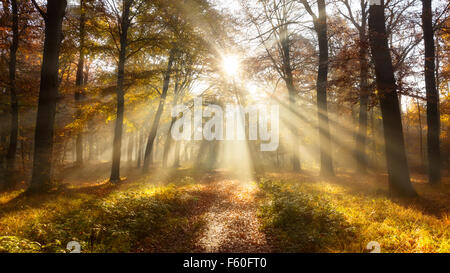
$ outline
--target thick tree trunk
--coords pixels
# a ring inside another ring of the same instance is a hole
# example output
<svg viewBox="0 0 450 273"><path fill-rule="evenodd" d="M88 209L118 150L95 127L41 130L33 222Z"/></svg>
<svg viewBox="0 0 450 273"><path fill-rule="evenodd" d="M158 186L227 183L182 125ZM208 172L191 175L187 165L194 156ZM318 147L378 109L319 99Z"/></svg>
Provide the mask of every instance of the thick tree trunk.
<svg viewBox="0 0 450 273"><path fill-rule="evenodd" d="M424 36L425 50L425 76L427 105L427 121L428 129L427 140L428 162L428 170L429 182L433 184L439 184L441 180L441 169L440 146L440 125L439 102L439 94L437 90L435 72L435 50L434 33L432 19L432 0L422 0L423 9L422 12L422 24Z"/></svg>
<svg viewBox="0 0 450 273"><path fill-rule="evenodd" d="M357 172L362 173L367 173L367 164L366 147L368 116L368 104L369 100L370 92L368 84L368 45L366 29L366 24L367 18L363 15L366 13L363 13L361 28L360 33L360 48L359 52L360 70L360 105L359 114L358 131L356 139L356 144L355 151L357 167Z"/></svg>
<svg viewBox="0 0 450 273"><path fill-rule="evenodd" d="M84 52L85 36L85 22L86 20L84 6L84 0L80 0L80 14L79 37L80 41L79 48L79 58L77 66L76 81L76 88L74 96L75 100L76 108L76 117L77 119L81 118L81 102L83 98L84 72L84 64L85 56ZM76 165L80 166L83 162L83 128L80 128L79 132L77 132L76 139Z"/></svg>
<svg viewBox="0 0 450 273"><path fill-rule="evenodd" d="M120 47L118 67L117 87L116 91L117 95L117 110L115 127L113 145L113 151L112 166L110 180L112 183L116 183L120 182L120 170L122 143L123 126L124 112L124 80L127 44L128 43L127 36L130 22L129 21L130 11L132 0L124 0L124 8L121 20L121 24Z"/></svg>
<svg viewBox="0 0 450 273"><path fill-rule="evenodd" d="M383 118L385 146L390 189L393 194L404 196L416 196L416 193L411 183L405 149L399 103L397 93L397 89L395 81L393 67L389 49L385 25L384 4L384 0L381 5L371 5L369 12L369 30L370 44L373 60L375 64L376 78L378 90L378 94Z"/></svg>
<svg viewBox="0 0 450 273"><path fill-rule="evenodd" d="M326 8L324 0L319 0L317 1L319 12L318 20L315 24L315 29L318 35L319 51L319 65L317 83L317 96L318 116L319 124L320 146L320 154L321 158L320 169L321 175L326 176L333 176L334 174L332 159L331 139L329 127L327 100L327 88L328 66L328 49Z"/></svg>
<svg viewBox="0 0 450 273"><path fill-rule="evenodd" d="M169 86L170 78L172 71L172 67L174 59L175 51L176 50L172 49L169 58L168 63L167 70L164 77L163 89L161 95L160 102L154 119L148 139L145 151L144 158L144 163L143 168L144 172L148 171L150 163L150 157L152 153L154 142L157 132L161 116L163 112Z"/></svg>
<svg viewBox="0 0 450 273"><path fill-rule="evenodd" d="M53 147L54 125L56 109L56 104L58 92L58 66L59 52L62 39L62 23L67 3L67 0L47 0L47 11L45 17L45 36L43 58L41 73L40 89L35 132L34 151L33 165L31 182L29 192L37 192L46 190L50 184L52 172L52 159Z"/></svg>
<svg viewBox="0 0 450 273"><path fill-rule="evenodd" d="M11 117L10 140L8 149L6 157L7 159L7 168L9 173L14 173L15 165L16 154L18 142L19 116L19 110L16 89L16 55L18 48L19 41L19 37L18 20L19 22L17 0L11 0L12 14L12 33L13 31L12 43L10 47L9 74L9 83L11 106ZM9 188L13 187L15 183L13 176L9 176L6 182L6 187Z"/></svg>

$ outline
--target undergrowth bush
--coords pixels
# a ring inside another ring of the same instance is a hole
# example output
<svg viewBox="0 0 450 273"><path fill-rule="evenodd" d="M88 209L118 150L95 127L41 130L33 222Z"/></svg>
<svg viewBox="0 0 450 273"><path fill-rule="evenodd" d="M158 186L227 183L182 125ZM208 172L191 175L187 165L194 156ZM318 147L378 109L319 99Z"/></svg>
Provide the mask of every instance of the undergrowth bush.
<svg viewBox="0 0 450 273"><path fill-rule="evenodd" d="M68 241L76 241L81 244L82 252L130 252L139 251L142 242L158 247L158 242L166 241L178 243L178 251L183 251L183 247L189 248L189 240L195 235L196 227L192 230L186 230L187 221L186 216L186 211L196 200L185 191L170 184L164 187L153 187L139 190L118 192L99 200L87 200L78 207L69 208L64 210L60 208L53 212L47 211L38 217L31 217L17 234L21 236L12 236L0 237L0 252L18 252L19 248L24 252L67 252L65 247Z"/></svg>
<svg viewBox="0 0 450 273"><path fill-rule="evenodd" d="M339 243L339 240L346 240L351 239L354 235L354 228L347 224L342 214L338 212L323 199L303 192L295 185L282 183L281 181L277 181L262 179L258 183L264 197L258 213L262 223L262 228L269 236L278 249L284 252L326 252L328 246Z"/></svg>

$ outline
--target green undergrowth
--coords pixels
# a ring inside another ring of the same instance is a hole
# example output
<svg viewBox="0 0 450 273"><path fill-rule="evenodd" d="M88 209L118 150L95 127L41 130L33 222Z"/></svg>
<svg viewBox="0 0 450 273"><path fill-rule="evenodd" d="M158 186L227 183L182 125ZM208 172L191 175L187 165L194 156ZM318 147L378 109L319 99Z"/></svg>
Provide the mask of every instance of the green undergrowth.
<svg viewBox="0 0 450 273"><path fill-rule="evenodd" d="M7 203L0 207L0 252L68 252L66 246L68 242L75 241L80 243L82 252L182 252L190 249L203 223L190 221L188 215L197 202L195 191L197 186L192 178L188 177L176 180L174 184L166 185L151 185L137 186L141 182L121 188L114 186L110 193L99 196L98 192L71 192L47 194L39 196L24 197L15 203L13 209Z"/></svg>
<svg viewBox="0 0 450 273"><path fill-rule="evenodd" d="M354 227L350 226L345 220L344 216L340 213L324 199L316 195L312 195L302 191L294 184L287 184L280 181L261 179L259 185L263 194L263 202L260 207L258 215L262 221L262 230L268 234L277 251L286 252L325 252L329 251L330 247L341 243L342 240L351 240L354 236Z"/></svg>
<svg viewBox="0 0 450 273"><path fill-rule="evenodd" d="M308 181L304 179L286 178L276 178L262 179L259 183L263 199L259 212L263 230L272 238L276 247L281 251L294 252L370 252L367 248L368 244L373 241L379 243L382 252L408 253L425 252L450 252L450 219L448 214L433 215L425 213L421 208L416 206L414 200L400 201L391 198L374 183L349 177L339 183L325 180L317 181ZM435 202L439 201L437 195Z"/></svg>

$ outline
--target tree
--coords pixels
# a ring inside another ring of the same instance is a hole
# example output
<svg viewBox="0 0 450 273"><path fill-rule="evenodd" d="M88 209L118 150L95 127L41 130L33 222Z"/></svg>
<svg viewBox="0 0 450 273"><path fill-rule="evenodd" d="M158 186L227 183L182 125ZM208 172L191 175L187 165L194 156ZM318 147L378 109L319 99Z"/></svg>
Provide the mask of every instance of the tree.
<svg viewBox="0 0 450 273"><path fill-rule="evenodd" d="M130 14L131 7L134 1L132 0L122 0L122 13L120 17L117 17L118 22L117 22L119 30L119 56L117 72L117 85L116 89L117 103L116 121L115 125L113 145L113 154L110 181L116 183L120 181L120 172L121 150L123 129L124 109L124 86L125 64L127 57L128 33L132 18Z"/></svg>
<svg viewBox="0 0 450 273"><path fill-rule="evenodd" d="M186 52L180 52L180 57L175 61L174 90L173 102L172 106L176 105L183 100L183 98L186 94L187 89L189 88L193 81L195 75L198 71L193 67L201 61L198 55L199 48L195 48L194 42L187 44ZM178 117L172 117L170 124L166 141L164 145L163 158L163 168L167 167L169 152L172 142L171 130ZM175 149L175 158L174 167L178 167L178 163L179 153L180 142L177 141Z"/></svg>
<svg viewBox="0 0 450 273"><path fill-rule="evenodd" d="M41 77L37 115L35 134L33 165L31 182L29 192L39 192L47 189L51 180L54 126L58 91L58 63L60 46L63 38L62 28L62 24L67 4L67 0L47 0L47 11L45 13L34 0L31 0L44 19L45 25L45 36L43 58L41 72Z"/></svg>
<svg viewBox="0 0 450 273"><path fill-rule="evenodd" d="M381 5L372 4L369 9L369 40L373 61L375 65L376 79L378 91L378 96L382 113L386 154L387 165L390 189L393 194L408 197L416 196L416 193L410 181L408 165L406 156L399 102L393 67L389 49L385 24L384 6L384 1L381 1Z"/></svg>
<svg viewBox="0 0 450 273"><path fill-rule="evenodd" d="M158 107L151 129L147 142L145 151L144 155L144 159L143 168L144 172L147 172L149 168L153 147L157 132L162 113L163 113L166 99L169 87L170 79L172 72L172 68L176 52L176 48L175 47L170 50L169 57L167 65L167 69L164 74L163 87Z"/></svg>
<svg viewBox="0 0 450 273"><path fill-rule="evenodd" d="M11 119L10 140L6 158L7 158L7 162L8 170L11 174L14 172L17 147L18 140L19 120L19 111L16 87L16 74L17 52L19 44L19 22L18 7L17 0L11 0L12 30L12 42L10 46L9 71L9 85L11 105ZM12 187L14 183L14 179L11 177L9 177L8 182L6 188Z"/></svg>
<svg viewBox="0 0 450 273"><path fill-rule="evenodd" d="M427 121L428 129L427 140L428 162L428 172L429 182L432 184L436 184L440 183L441 177L440 140L440 125L439 102L439 94L437 90L435 72L435 50L434 31L432 19L432 0L422 0L422 27L424 36L425 52L425 80L426 88L427 110Z"/></svg>
<svg viewBox="0 0 450 273"><path fill-rule="evenodd" d="M77 109L76 112L76 118L80 119L81 115L81 102L83 95L84 76L85 54L85 39L86 33L85 29L86 21L86 13L85 0L80 0L79 9L79 47L78 49L79 53L79 57L77 66L76 77L76 87L74 95L75 100ZM82 164L83 160L83 134L82 130L78 130L76 137L76 163L78 166Z"/></svg>
<svg viewBox="0 0 450 273"><path fill-rule="evenodd" d="M368 82L369 71L368 58L368 45L367 28L368 6L368 1L364 0L360 0L360 12L356 16L352 11L351 1L347 0L341 0L347 11L347 13L342 12L339 8L339 11L346 19L350 21L357 30L359 38L359 85L360 91L359 102L360 106L359 110L358 127L358 131L356 136L355 155L357 166L357 171L361 173L367 172L366 142L367 136L368 112L368 106L370 94L370 90Z"/></svg>
<svg viewBox="0 0 450 273"><path fill-rule="evenodd" d="M300 16L296 10L295 1L287 0L275 0L269 1L265 1L258 1L258 5L261 5L261 8L251 9L251 5L247 5L242 1L247 16L256 29L258 34L258 38L265 49L265 52L273 67L279 76L285 82L289 97L289 108L290 114L295 116L296 111L296 103L298 95L295 85L294 78L294 74L296 67L293 60L294 50L293 46L294 42L291 24L295 24ZM296 124L289 124L289 129L292 135L293 149L291 162L294 171L301 171L299 148L299 141L298 128ZM262 10L261 14L257 14L258 10ZM270 42L271 39L275 39L275 43ZM251 14L256 13L257 15Z"/></svg>
<svg viewBox="0 0 450 273"><path fill-rule="evenodd" d="M319 126L320 146L320 155L321 159L320 168L321 175L326 176L333 176L334 174L332 159L331 138L329 127L327 99L327 84L329 60L328 55L327 21L326 7L325 0L318 0L317 4L319 15L317 16L312 9L307 0L301 0L306 10L311 16L313 18L314 28L317 35L319 50L319 65L317 77L317 102Z"/></svg>

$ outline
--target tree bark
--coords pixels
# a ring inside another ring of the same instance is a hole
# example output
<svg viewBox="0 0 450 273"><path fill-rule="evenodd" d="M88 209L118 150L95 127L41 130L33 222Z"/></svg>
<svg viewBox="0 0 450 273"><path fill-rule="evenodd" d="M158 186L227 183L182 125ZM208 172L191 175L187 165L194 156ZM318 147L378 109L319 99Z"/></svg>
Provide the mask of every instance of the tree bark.
<svg viewBox="0 0 450 273"><path fill-rule="evenodd" d="M128 42L127 36L130 23L129 19L132 0L123 0L123 5L124 7L121 20L120 47L118 67L117 86L116 92L117 94L117 110L113 144L113 151L112 166L110 180L112 183L116 183L120 182L120 163L121 159L122 139L123 130L124 108L124 80L126 57L127 46Z"/></svg>
<svg viewBox="0 0 450 273"><path fill-rule="evenodd" d="M180 154L181 142L179 141L177 141L175 145L175 149L174 162L173 167L176 168L180 167Z"/></svg>
<svg viewBox="0 0 450 273"><path fill-rule="evenodd" d="M392 194L411 197L417 195L411 183L406 155L398 97L392 62L389 49L385 25L384 4L383 0L381 5L371 5L369 12L369 34L370 46L374 63L375 63L376 79L378 90L378 94L383 120L386 155L388 173L390 189Z"/></svg>
<svg viewBox="0 0 450 273"><path fill-rule="evenodd" d="M67 4L67 0L47 0L47 11L44 15L45 25L45 36L43 58L41 73L40 89L35 132L34 152L32 176L29 192L37 192L44 191L49 188L52 172L52 161L53 145L54 127L58 89L58 63L60 47L62 39L62 23Z"/></svg>
<svg viewBox="0 0 450 273"><path fill-rule="evenodd" d="M419 147L420 151L420 155L421 163L420 168L422 169L424 165L424 160L423 143L423 135L422 122L420 105L418 100L416 100L417 107L418 111L418 115L419 131L419 139L420 143Z"/></svg>
<svg viewBox="0 0 450 273"><path fill-rule="evenodd" d="M172 143L172 139L171 132L173 126L177 119L177 117L172 117L171 123L170 124L168 133L165 144L164 145L163 158L163 162L162 167L165 168L167 167L167 163L169 155L170 148ZM174 107L178 102L178 97L179 85L177 81L175 84L174 94L174 98L172 106Z"/></svg>
<svg viewBox="0 0 450 273"><path fill-rule="evenodd" d="M296 99L297 93L294 84L291 63L291 58L290 53L291 49L290 41L288 35L288 31L287 26L282 26L282 30L280 35L281 43L281 48L283 52L283 62L284 80L288 91L289 97L289 109L290 115L295 115L296 111ZM293 124L289 125L292 137L292 157L291 159L293 171L298 172L301 170L299 148L298 132L298 128Z"/></svg>
<svg viewBox="0 0 450 273"><path fill-rule="evenodd" d="M14 173L15 165L16 154L18 142L19 116L19 111L17 95L16 90L16 66L17 60L16 54L18 49L19 41L19 32L18 21L19 21L17 0L11 0L12 16L12 33L13 31L12 43L10 47L9 74L9 82L11 109L11 117L10 140L8 149L6 157L7 161L7 170L10 174ZM6 182L6 188L10 188L14 186L15 183L12 175L9 176Z"/></svg>
<svg viewBox="0 0 450 273"><path fill-rule="evenodd" d="M172 72L172 67L175 55L175 51L176 50L172 49L169 58L168 63L167 70L164 77L163 89L161 95L160 102L154 119L147 143L144 156L143 168L144 172L148 171L150 163L150 157L152 153L154 141L156 137L157 132L161 116L163 112L164 108L170 81L170 77Z"/></svg>
<svg viewBox="0 0 450 273"><path fill-rule="evenodd" d="M320 144L321 166L320 173L324 176L334 176L332 158L331 139L329 125L327 101L327 88L328 66L329 57L328 56L327 20L325 0L319 0L317 1L319 12L319 16L317 21L315 24L315 29L317 33L319 46L319 65L317 81L317 96L318 114L319 126Z"/></svg>
<svg viewBox="0 0 450 273"><path fill-rule="evenodd" d="M127 156L127 161L130 166L133 160L133 156L134 140L134 134L132 133L130 133L128 139Z"/></svg>
<svg viewBox="0 0 450 273"><path fill-rule="evenodd" d="M83 98L84 72L84 65L85 55L84 51L85 37L85 25L86 17L84 7L84 0L80 0L80 4L79 37L80 41L79 50L79 58L77 66L76 81L76 88L74 96L76 107L76 119L81 119L81 102ZM80 128L76 136L76 165L81 166L83 162L83 128Z"/></svg>
<svg viewBox="0 0 450 273"><path fill-rule="evenodd" d="M357 168L357 172L362 173L367 173L367 162L366 147L367 135L368 113L368 105L370 93L368 82L368 45L366 29L367 22L366 13L363 11L361 20L360 39L359 61L360 63L360 107L359 112L358 131L356 139L356 146L355 148Z"/></svg>
<svg viewBox="0 0 450 273"><path fill-rule="evenodd" d="M435 72L435 46L433 25L432 18L432 0L422 0L422 26L424 35L425 51L425 79L426 87L427 109L427 123L428 127L427 140L428 164L428 172L429 182L432 184L439 184L441 180L441 169L440 146L440 125L439 102L439 94L437 90Z"/></svg>

